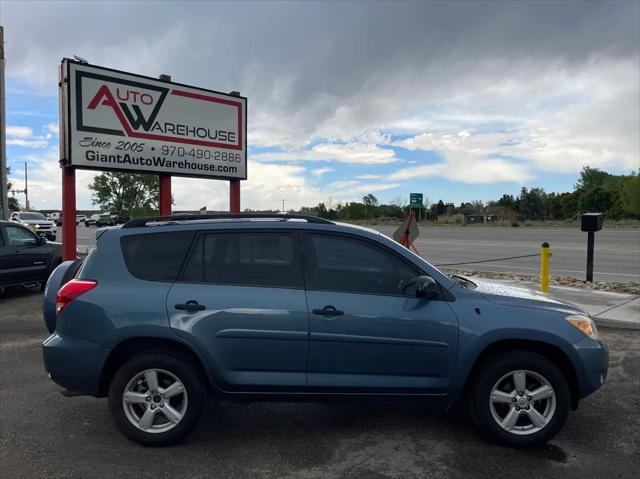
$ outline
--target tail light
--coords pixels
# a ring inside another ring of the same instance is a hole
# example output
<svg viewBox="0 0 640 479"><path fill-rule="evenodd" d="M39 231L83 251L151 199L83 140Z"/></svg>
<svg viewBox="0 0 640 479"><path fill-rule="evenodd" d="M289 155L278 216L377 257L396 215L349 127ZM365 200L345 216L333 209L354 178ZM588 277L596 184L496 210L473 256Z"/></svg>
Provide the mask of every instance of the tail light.
<svg viewBox="0 0 640 479"><path fill-rule="evenodd" d="M71 302L83 294L89 291L97 286L97 281L93 280L73 279L62 286L62 287L58 292L56 298L56 314L59 315L62 310Z"/></svg>

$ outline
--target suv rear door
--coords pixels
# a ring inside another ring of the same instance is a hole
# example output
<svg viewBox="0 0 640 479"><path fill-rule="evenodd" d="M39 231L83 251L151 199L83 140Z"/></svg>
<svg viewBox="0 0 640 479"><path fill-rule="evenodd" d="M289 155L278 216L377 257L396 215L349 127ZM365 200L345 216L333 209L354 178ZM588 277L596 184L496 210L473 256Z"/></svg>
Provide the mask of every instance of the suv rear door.
<svg viewBox="0 0 640 479"><path fill-rule="evenodd" d="M281 230L261 231L253 230L213 231L200 233L193 246L179 281L173 285L167 298L167 309L172 328L180 335L185 335L203 351L223 388L234 389L245 387L301 387L306 385L306 373L308 354L308 314L296 237L290 232Z"/></svg>
<svg viewBox="0 0 640 479"><path fill-rule="evenodd" d="M420 390L431 393L444 393L448 389L455 369L458 335L457 317L443 298L427 300L415 297L415 280L422 272L414 265L377 242L350 235L308 232L303 235L305 272L310 323L310 344L308 382L309 387L342 388L369 390Z"/></svg>

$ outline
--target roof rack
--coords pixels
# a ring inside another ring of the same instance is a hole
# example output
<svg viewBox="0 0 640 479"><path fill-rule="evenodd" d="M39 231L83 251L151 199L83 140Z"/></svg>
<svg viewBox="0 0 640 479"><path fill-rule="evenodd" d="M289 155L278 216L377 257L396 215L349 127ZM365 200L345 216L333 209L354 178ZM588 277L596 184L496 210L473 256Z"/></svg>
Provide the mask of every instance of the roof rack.
<svg viewBox="0 0 640 479"><path fill-rule="evenodd" d="M134 228L146 226L149 223L158 223L177 224L177 222L214 219L272 219L284 221L291 219L305 220L309 223L326 224L336 224L333 222L323 218L313 216L284 213L224 213L202 214L176 214L161 216L144 217L132 219L123 225L122 228Z"/></svg>

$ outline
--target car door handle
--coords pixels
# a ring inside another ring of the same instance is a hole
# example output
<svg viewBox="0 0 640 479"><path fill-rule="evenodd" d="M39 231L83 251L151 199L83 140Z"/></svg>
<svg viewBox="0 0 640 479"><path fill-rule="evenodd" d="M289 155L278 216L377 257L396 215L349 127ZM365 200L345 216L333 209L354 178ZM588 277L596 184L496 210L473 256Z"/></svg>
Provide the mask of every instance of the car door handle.
<svg viewBox="0 0 640 479"><path fill-rule="evenodd" d="M191 300L184 303L175 304L174 308L179 310L194 311L198 311L205 310L207 306L203 305L200 305L197 301L193 300Z"/></svg>
<svg viewBox="0 0 640 479"><path fill-rule="evenodd" d="M322 309L314 309L312 310L313 314L327 316L339 316L344 314L344 311L336 309L334 306L330 305L326 306Z"/></svg>

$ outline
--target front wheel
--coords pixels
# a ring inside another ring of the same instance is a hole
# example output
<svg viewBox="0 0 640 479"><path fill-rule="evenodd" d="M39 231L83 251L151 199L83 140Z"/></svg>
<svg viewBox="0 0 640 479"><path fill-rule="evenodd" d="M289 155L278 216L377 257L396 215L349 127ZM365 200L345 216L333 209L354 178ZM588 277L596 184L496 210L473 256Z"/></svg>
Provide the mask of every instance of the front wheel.
<svg viewBox="0 0 640 479"><path fill-rule="evenodd" d="M565 423L570 409L570 391L565 377L553 363L541 355L527 351L514 351L493 358L487 362L476 377L470 396L470 405L472 416L480 429L498 442L518 447L536 446L544 444L556 435Z"/></svg>
<svg viewBox="0 0 640 479"><path fill-rule="evenodd" d="M125 363L116 373L109 387L109 409L116 424L120 431L135 442L148 446L162 446L177 443L194 430L202 414L206 399L206 389L204 381L196 368L187 358L171 353L151 352L137 355Z"/></svg>

